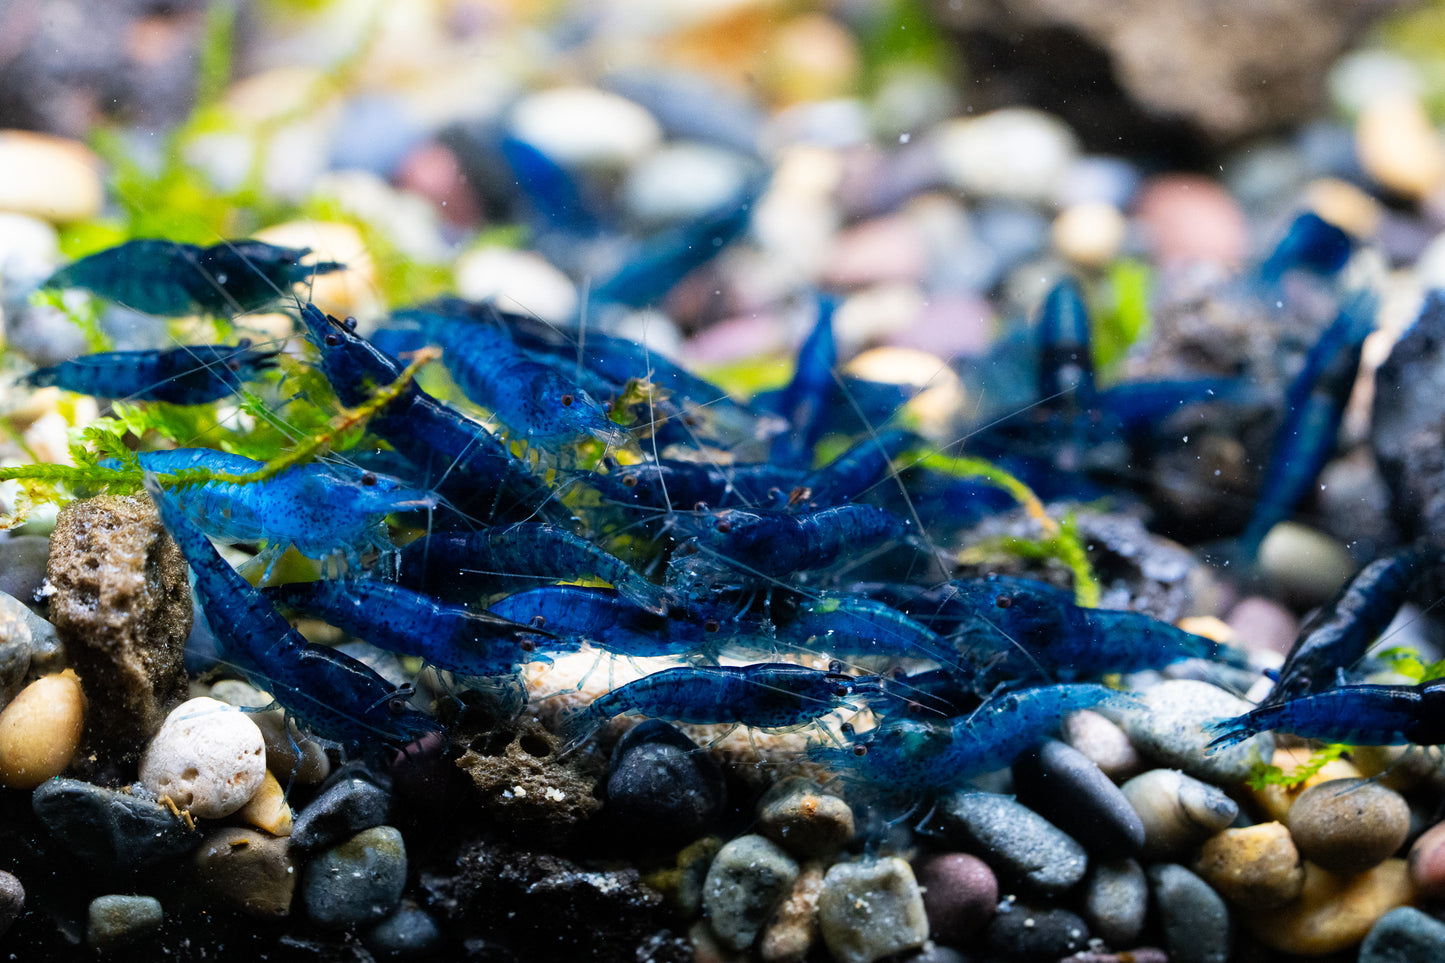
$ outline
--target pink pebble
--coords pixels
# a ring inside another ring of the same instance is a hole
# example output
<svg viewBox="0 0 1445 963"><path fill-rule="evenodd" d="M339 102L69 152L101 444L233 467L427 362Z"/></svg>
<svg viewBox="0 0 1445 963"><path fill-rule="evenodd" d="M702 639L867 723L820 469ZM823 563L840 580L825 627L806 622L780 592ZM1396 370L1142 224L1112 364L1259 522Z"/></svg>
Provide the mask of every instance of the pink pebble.
<svg viewBox="0 0 1445 963"><path fill-rule="evenodd" d="M885 216L865 222L844 232L838 239L825 275L826 286L851 289L889 281L918 281L927 270L927 251L923 238L910 220L901 216Z"/></svg>
<svg viewBox="0 0 1445 963"><path fill-rule="evenodd" d="M992 309L984 298L963 294L942 294L930 298L915 321L908 327L887 336L884 342L891 346L913 348L947 359L981 355L993 340L994 317Z"/></svg>
<svg viewBox="0 0 1445 963"><path fill-rule="evenodd" d="M918 869L917 878L924 891L923 898L932 937L948 945L965 945L979 934L993 916L998 903L998 884L995 875L986 863L974 856L960 853L950 853L933 857Z"/></svg>
<svg viewBox="0 0 1445 963"><path fill-rule="evenodd" d="M1243 599L1231 609L1225 621L1235 634L1238 643L1251 650L1265 650L1287 655L1299 631L1299 621L1288 608L1277 602L1259 596L1250 596Z"/></svg>
<svg viewBox="0 0 1445 963"><path fill-rule="evenodd" d="M1408 867L1411 880L1420 897L1430 899L1439 899L1445 896L1445 823L1438 823L1422 834L1410 848L1408 856Z"/></svg>
<svg viewBox="0 0 1445 963"><path fill-rule="evenodd" d="M398 187L424 197L434 203L443 220L456 226L469 227L477 225L481 218L480 208L457 158L449 148L437 142L426 142L414 149L403 158L395 174Z"/></svg>
<svg viewBox="0 0 1445 963"><path fill-rule="evenodd" d="M1245 261L1249 248L1248 224L1239 206L1221 185L1205 177L1186 174L1168 174L1153 179L1144 186L1135 209L1135 215L1150 245L1155 262L1166 268L1179 267L1193 262L1204 261L1236 268Z"/></svg>

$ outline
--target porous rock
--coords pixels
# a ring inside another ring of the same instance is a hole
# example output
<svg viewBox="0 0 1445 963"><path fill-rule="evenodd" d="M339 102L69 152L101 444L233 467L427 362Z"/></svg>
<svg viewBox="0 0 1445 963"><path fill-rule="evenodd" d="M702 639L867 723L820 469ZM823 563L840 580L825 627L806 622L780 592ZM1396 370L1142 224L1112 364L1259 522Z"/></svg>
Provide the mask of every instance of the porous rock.
<svg viewBox="0 0 1445 963"><path fill-rule="evenodd" d="M204 696L181 704L170 714L145 751L140 764L140 781L159 798L169 798L176 806L201 817L220 818L242 809L260 787L266 774L264 742L259 728L240 709Z"/></svg>
<svg viewBox="0 0 1445 963"><path fill-rule="evenodd" d="M168 709L185 698L187 680L183 664L183 649L192 627L192 606L185 559L163 528L152 504L146 498L104 495L66 506L59 514L52 537L47 573L51 587L50 616L72 666L85 682L92 707L87 734L98 746L133 753L159 728Z"/></svg>
<svg viewBox="0 0 1445 963"><path fill-rule="evenodd" d="M575 764L558 758L558 740L533 717L523 716L515 725L498 727L473 739L456 764L469 775L481 795L484 809L493 819L510 824L546 823L556 827L569 827L590 817L603 806L594 793L598 779Z"/></svg>

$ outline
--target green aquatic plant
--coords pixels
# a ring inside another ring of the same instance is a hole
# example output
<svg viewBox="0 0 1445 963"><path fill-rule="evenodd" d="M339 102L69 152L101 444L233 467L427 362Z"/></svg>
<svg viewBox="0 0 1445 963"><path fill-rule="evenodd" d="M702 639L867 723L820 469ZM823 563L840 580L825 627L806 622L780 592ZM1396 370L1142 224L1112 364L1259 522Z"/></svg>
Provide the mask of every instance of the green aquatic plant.
<svg viewBox="0 0 1445 963"><path fill-rule="evenodd" d="M1256 753L1247 782L1252 789L1258 791L1272 785L1294 788L1301 785L1319 772L1329 763L1341 758L1351 747L1341 744L1330 744L1316 751L1307 762L1287 772L1278 766L1264 762Z"/></svg>

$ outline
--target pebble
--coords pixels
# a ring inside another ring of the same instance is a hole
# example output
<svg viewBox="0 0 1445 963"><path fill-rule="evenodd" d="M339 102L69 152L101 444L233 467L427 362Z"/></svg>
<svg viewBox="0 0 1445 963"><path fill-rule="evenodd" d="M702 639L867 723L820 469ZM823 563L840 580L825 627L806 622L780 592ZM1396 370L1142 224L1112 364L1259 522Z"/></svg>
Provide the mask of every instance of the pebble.
<svg viewBox="0 0 1445 963"><path fill-rule="evenodd" d="M340 770L296 817L291 832L292 845L300 852L327 847L339 840L386 823L392 795L389 790L364 774L357 774L352 770Z"/></svg>
<svg viewBox="0 0 1445 963"><path fill-rule="evenodd" d="M412 958L424 958L432 956L440 949L444 938L440 927L432 916L411 900L403 900L396 910L364 935L364 943L381 959Z"/></svg>
<svg viewBox="0 0 1445 963"><path fill-rule="evenodd" d="M853 838L855 829L853 811L841 798L823 792L817 784L801 777L790 777L775 784L759 803L758 819L760 832L800 859L825 858L833 856Z"/></svg>
<svg viewBox="0 0 1445 963"><path fill-rule="evenodd" d="M982 857L1003 878L1016 881L1036 891L1047 894L1062 892L1077 884L1087 871L1088 859L1082 846L1032 810L1006 796L990 793L962 791L949 794L940 800L935 812L944 839Z"/></svg>
<svg viewBox="0 0 1445 963"><path fill-rule="evenodd" d="M1004 108L973 118L954 119L939 125L933 131L943 172L956 187L975 196L1007 198L1043 205L1051 200L1055 188L1080 151L1077 138L1067 124L1048 113L1028 108Z"/></svg>
<svg viewBox="0 0 1445 963"><path fill-rule="evenodd" d="M921 946L928 940L929 926L922 894L908 862L896 857L885 858L836 864L827 871L818 900L819 924L823 940L836 963L867 963Z"/></svg>
<svg viewBox="0 0 1445 963"><path fill-rule="evenodd" d="M1280 908L1244 912L1244 918L1259 941L1278 952L1316 956L1342 951L1361 942L1378 920L1390 911L1412 901L1415 896L1404 860L1390 859L1360 874L1342 875L1331 873L1311 863L1305 864L1305 879L1299 900Z"/></svg>
<svg viewBox="0 0 1445 963"><path fill-rule="evenodd" d="M221 818L241 810L261 786L266 773L264 740L257 725L240 709L206 696L187 701L171 712L143 754L139 773L141 782L159 797L169 797L178 807L204 818Z"/></svg>
<svg viewBox="0 0 1445 963"><path fill-rule="evenodd" d="M1366 937L1360 948L1358 963L1420 963L1445 959L1445 924L1438 920L1412 907L1399 907L1383 915Z"/></svg>
<svg viewBox="0 0 1445 963"><path fill-rule="evenodd" d="M1140 816L1145 828L1145 853L1157 858L1177 854L1213 835L1231 823L1238 814L1238 805L1219 788L1195 779L1176 770L1155 769L1128 780L1120 789Z"/></svg>
<svg viewBox="0 0 1445 963"><path fill-rule="evenodd" d="M851 289L888 282L914 282L924 277L928 267L928 252L925 239L910 219L901 213L871 219L844 231L837 239L823 282L831 288Z"/></svg>
<svg viewBox="0 0 1445 963"><path fill-rule="evenodd" d="M1091 937L1087 925L1077 914L1062 908L1037 906L1009 900L1002 904L987 928L985 942L990 952L1006 960L1022 963L1041 963L1053 961L1084 949Z"/></svg>
<svg viewBox="0 0 1445 963"><path fill-rule="evenodd" d="M799 873L798 864L785 852L765 837L753 834L736 838L724 845L712 862L704 882L702 904L713 931L724 946L743 952L750 947L778 904L790 893Z"/></svg>
<svg viewBox="0 0 1445 963"><path fill-rule="evenodd" d="M818 861L804 865L789 895L781 904L759 938L757 952L759 958L766 963L799 963L806 958L820 937L818 903L824 880L824 865Z"/></svg>
<svg viewBox="0 0 1445 963"><path fill-rule="evenodd" d="M807 13L792 17L774 31L764 46L759 78L772 99L782 104L810 103L846 97L856 89L860 58L857 41L852 33L832 18L820 13Z"/></svg>
<svg viewBox="0 0 1445 963"><path fill-rule="evenodd" d="M1072 205L1063 210L1053 222L1051 233L1054 250L1061 256L1079 266L1088 269L1101 269L1117 257L1127 234L1127 220L1118 208L1106 202L1095 201Z"/></svg>
<svg viewBox="0 0 1445 963"><path fill-rule="evenodd" d="M1051 739L1017 758L1012 768L1016 791L1022 801L1095 854L1106 859L1138 855L1146 839L1144 826L1138 814L1116 785L1087 756L1063 742Z"/></svg>
<svg viewBox="0 0 1445 963"><path fill-rule="evenodd" d="M1303 857L1332 872L1355 873L1369 869L1395 853L1403 843L1410 830L1410 811L1405 799L1394 791L1368 780L1336 779L1310 787L1301 794L1287 815L1289 831Z"/></svg>
<svg viewBox="0 0 1445 963"><path fill-rule="evenodd" d="M658 720L647 720L627 732L614 748L608 776L606 810L621 832L637 835L663 846L676 845L703 836L719 818L727 802L726 782L716 761L676 728Z"/></svg>
<svg viewBox="0 0 1445 963"><path fill-rule="evenodd" d="M79 681L72 670L40 678L26 686L0 713L0 785L16 789L33 789L64 771L73 758L82 737L87 703Z"/></svg>
<svg viewBox="0 0 1445 963"><path fill-rule="evenodd" d="M1248 596L1232 607L1225 621L1239 642L1252 651L1262 650L1287 655L1299 630L1299 621L1287 607L1273 600L1259 596Z"/></svg>
<svg viewBox="0 0 1445 963"><path fill-rule="evenodd" d="M1262 733L1226 750L1207 754L1206 748L1213 737L1204 727L1210 723L1247 712L1252 706L1227 691L1205 682L1182 679L1165 681L1145 691L1140 697L1137 706L1122 710L1116 718L1140 751L1162 764L1215 783L1226 784L1243 781L1250 773L1254 756L1270 757L1275 742L1271 733Z"/></svg>
<svg viewBox="0 0 1445 963"><path fill-rule="evenodd" d="M665 144L630 167L621 189L622 200L629 215L642 225L654 226L695 220L739 195L747 179L750 165L742 155L713 145L684 141Z"/></svg>
<svg viewBox="0 0 1445 963"><path fill-rule="evenodd" d="M54 778L37 787L32 795L32 809L51 835L75 855L106 870L124 867L130 869L141 868L188 851L200 838L175 812L147 797L143 787L137 786L131 791L112 790L74 779Z"/></svg>
<svg viewBox="0 0 1445 963"><path fill-rule="evenodd" d="M1430 827L1415 840L1408 853L1408 863L1411 881L1422 897L1430 899L1440 899L1445 896L1445 821Z"/></svg>
<svg viewBox="0 0 1445 963"><path fill-rule="evenodd" d="M159 928L164 918L162 906L154 897L139 895L106 895L95 898L89 905L86 941L92 947L103 953L135 942Z"/></svg>
<svg viewBox="0 0 1445 963"><path fill-rule="evenodd" d="M0 564L0 591L27 605L35 605L36 593L44 583L50 547L48 537L32 535L22 536L12 536L4 540L4 560Z"/></svg>
<svg viewBox="0 0 1445 963"><path fill-rule="evenodd" d="M309 917L326 928L340 928L374 923L390 915L398 906L406 878L407 860L402 833L390 826L380 826L362 831L346 841L319 854L307 865L302 886L302 895Z"/></svg>
<svg viewBox="0 0 1445 963"><path fill-rule="evenodd" d="M1348 778L1359 778L1363 773L1350 761L1342 758L1329 761L1315 773L1293 786L1273 784L1257 788L1250 787L1250 794L1270 819L1283 822L1297 799L1310 787L1330 780ZM1308 763L1313 753L1307 748L1295 746L1276 749L1269 761L1287 774Z"/></svg>
<svg viewBox="0 0 1445 963"><path fill-rule="evenodd" d="M92 219L100 214L104 201L100 160L80 142L40 133L12 129L0 131L0 210L29 215L57 224Z"/></svg>
<svg viewBox="0 0 1445 963"><path fill-rule="evenodd" d="M1423 106L1418 99L1407 94L1397 94L1370 101L1359 114L1356 127L1356 145L1360 162L1365 171L1376 183L1409 200L1418 201L1435 192L1445 181L1445 152Z"/></svg>
<svg viewBox="0 0 1445 963"><path fill-rule="evenodd" d="M1144 185L1136 204L1134 216L1151 247L1155 262L1166 270L1201 261L1233 268L1243 263L1251 248L1247 219L1232 196L1214 180L1192 174L1166 174L1152 179Z"/></svg>
<svg viewBox="0 0 1445 963"><path fill-rule="evenodd" d="M246 713L261 731L265 742L267 767L281 782L302 785L315 785L326 779L330 772L330 761L323 747L300 731L294 722L287 723L284 710L278 707L264 711L253 711ZM259 710L274 703L272 697L239 680L222 680L212 686L210 692L212 698L246 709Z"/></svg>
<svg viewBox="0 0 1445 963"><path fill-rule="evenodd" d="M478 247L460 256L455 263L455 284L458 295L471 300L495 300L502 309L522 312L554 324L565 325L576 315L578 304L577 288L568 277L536 253L489 245Z"/></svg>
<svg viewBox="0 0 1445 963"><path fill-rule="evenodd" d="M317 276L309 280L309 296L316 303L325 305L328 311L339 317L354 315L365 317L375 315L373 294L377 286L376 267L361 233L354 224L338 221L290 221L269 226L252 234L256 239L282 246L311 248L310 261L327 260L340 262L346 266L343 270ZM395 241L395 235L388 236Z"/></svg>
<svg viewBox="0 0 1445 963"><path fill-rule="evenodd" d="M1304 882L1304 868L1299 851L1288 829L1276 820L1236 829L1226 829L1204 842L1194 863L1194 871L1226 899L1240 906L1267 908L1285 905L1298 897Z"/></svg>
<svg viewBox="0 0 1445 963"><path fill-rule="evenodd" d="M1285 521L1275 525L1266 535L1258 551L1258 566L1268 585L1292 604L1302 609L1324 604L1354 574L1358 566L1338 540L1322 532L1294 522Z"/></svg>
<svg viewBox="0 0 1445 963"><path fill-rule="evenodd" d="M1143 771L1148 766L1121 727L1109 719L1091 710L1082 710L1070 714L1064 721L1062 729L1064 741L1088 758L1111 780L1121 783Z"/></svg>
<svg viewBox="0 0 1445 963"><path fill-rule="evenodd" d="M359 168L383 177L390 177L410 150L425 137L425 132L400 98L378 93L357 95L346 103L338 121L333 127L329 147L329 166L333 168Z"/></svg>
<svg viewBox="0 0 1445 963"><path fill-rule="evenodd" d="M1218 894L1205 882L1183 866L1167 863L1154 865L1148 871L1148 877L1157 907L1172 963L1227 963L1230 957L1232 938L1229 910Z"/></svg>
<svg viewBox="0 0 1445 963"><path fill-rule="evenodd" d="M1149 891L1144 870L1134 858L1094 863L1086 885L1084 908L1087 919L1094 934L1111 946L1133 946L1142 932L1147 915Z"/></svg>
<svg viewBox="0 0 1445 963"><path fill-rule="evenodd" d="M619 169L637 161L661 141L661 130L655 119L642 107L616 94L589 87L558 87L529 95L516 105L511 113L511 132L562 165Z"/></svg>
<svg viewBox="0 0 1445 963"><path fill-rule="evenodd" d="M9 703L20 690L29 672L34 641L34 634L31 623L35 617L22 603L10 596L0 593L0 708Z"/></svg>
<svg viewBox="0 0 1445 963"><path fill-rule="evenodd" d="M289 915L298 875L297 868L288 851L287 840L245 828L224 828L209 836L193 857L192 866L199 886L223 903L258 918L279 919Z"/></svg>
<svg viewBox="0 0 1445 963"><path fill-rule="evenodd" d="M0 871L0 938L4 935L24 911L26 902L25 890L19 879L9 872Z"/></svg>
<svg viewBox="0 0 1445 963"><path fill-rule="evenodd" d="M482 213L476 194L467 181L466 173L458 156L449 146L433 141L425 141L417 145L405 155L398 165L395 175L396 184L401 189L431 201L436 214L449 225L465 229L475 229L481 220Z"/></svg>
<svg viewBox="0 0 1445 963"><path fill-rule="evenodd" d="M998 882L993 872L983 860L965 853L948 853L933 857L919 867L917 875L921 886L932 938L948 944L967 945L982 931L994 914L999 895Z"/></svg>
<svg viewBox="0 0 1445 963"><path fill-rule="evenodd" d="M1123 210L1130 204L1141 183L1137 167L1123 158L1100 155L1086 155L1078 158L1071 164L1057 186L1055 201L1062 208L1091 203L1103 203Z"/></svg>
<svg viewBox="0 0 1445 963"><path fill-rule="evenodd" d="M289 836L292 830L294 819L292 811L285 798L285 791L271 771L267 770L264 774L262 784L251 798L236 814L237 819L275 836Z"/></svg>
<svg viewBox="0 0 1445 963"><path fill-rule="evenodd" d="M0 275L6 280L6 293L26 290L42 281L57 268L61 259L58 233L54 226L36 217L8 212L0 212ZM0 327L0 343L3 343L3 327Z"/></svg>

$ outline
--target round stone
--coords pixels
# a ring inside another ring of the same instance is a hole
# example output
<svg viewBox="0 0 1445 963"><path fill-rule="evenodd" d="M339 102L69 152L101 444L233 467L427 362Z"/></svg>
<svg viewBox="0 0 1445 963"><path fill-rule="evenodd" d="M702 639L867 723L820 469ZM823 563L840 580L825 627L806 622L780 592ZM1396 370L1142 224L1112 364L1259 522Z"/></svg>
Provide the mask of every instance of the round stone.
<svg viewBox="0 0 1445 963"><path fill-rule="evenodd" d="M1303 857L1328 870L1344 873L1357 873L1375 866L1398 851L1408 834L1410 823L1409 806L1398 793L1367 780L1339 779L1318 784L1303 792L1288 813L1289 831Z"/></svg>
<svg viewBox="0 0 1445 963"><path fill-rule="evenodd" d="M1043 204L1052 199L1054 189L1078 154L1078 140L1066 123L1048 113L1028 108L1004 108L977 117L948 121L935 129L941 166L949 180L963 191L982 197L998 197Z"/></svg>
<svg viewBox="0 0 1445 963"><path fill-rule="evenodd" d="M516 105L511 118L512 132L520 139L534 146L560 164L620 168L637 160L660 142L661 132L656 120L642 107L618 95L594 88L580 87L560 87L530 95Z"/></svg>
<svg viewBox="0 0 1445 963"><path fill-rule="evenodd" d="M674 727L658 720L648 720L628 731L615 747L608 777L606 810L623 833L645 833L661 845L675 845L703 836L720 815L726 803L726 785L715 760Z"/></svg>
<svg viewBox="0 0 1445 963"><path fill-rule="evenodd" d="M1362 873L1345 875L1331 873L1311 863L1305 863L1305 881L1299 898L1286 906L1273 909L1245 910L1244 917L1257 940L1280 953L1321 956L1345 950L1361 942L1377 922L1387 913L1411 901L1414 897L1405 860L1390 859Z"/></svg>
<svg viewBox="0 0 1445 963"><path fill-rule="evenodd" d="M5 934L24 910L26 899L25 890L19 879L12 874L4 871L0 871L0 938Z"/></svg>
<svg viewBox="0 0 1445 963"><path fill-rule="evenodd" d="M105 895L92 900L88 910L87 943L96 949L105 952L132 943L160 927L164 916L160 902L155 897L135 895Z"/></svg>
<svg viewBox="0 0 1445 963"><path fill-rule="evenodd" d="M327 847L340 840L384 824L390 808L391 792L366 772L347 768L337 772L296 818L292 830L292 845L299 850L305 851Z"/></svg>
<svg viewBox="0 0 1445 963"><path fill-rule="evenodd" d="M172 711L145 751L140 764L140 778L143 784L159 798L169 798L175 805L200 817L219 818L233 814L245 805L262 784L266 770L264 738L255 723L243 711L217 700L204 697L187 701Z"/></svg>
<svg viewBox="0 0 1445 963"><path fill-rule="evenodd" d="M58 775L68 766L78 747L83 731L86 700L74 671L67 670L58 674L43 677L25 687L0 713L0 785L17 789L32 789Z"/></svg>
<svg viewBox="0 0 1445 963"><path fill-rule="evenodd" d="M1050 739L1037 748L1022 755L1013 765L1015 788L1021 800L1094 853L1106 858L1138 855L1145 841L1145 829L1139 815L1119 789L1088 757L1065 743Z"/></svg>
<svg viewBox="0 0 1445 963"><path fill-rule="evenodd" d="M1232 267L1241 265L1250 249L1249 229L1247 219L1235 200L1222 186L1213 180L1195 174L1166 174L1152 180L1144 186L1135 208L1135 217L1149 242L1156 260L1163 266L1178 266L1200 261Z"/></svg>
<svg viewBox="0 0 1445 963"><path fill-rule="evenodd" d="M170 808L155 803L140 786L124 791L105 788L74 779L57 778L46 781L32 793L32 809L52 838L84 863L104 872L134 871L186 852L200 840L198 834Z"/></svg>
<svg viewBox="0 0 1445 963"><path fill-rule="evenodd" d="M1093 866L1086 884L1085 901L1086 916L1094 934L1111 946L1117 947L1134 945L1143 929L1148 909L1148 888L1144 871L1135 859L1124 859L1097 863Z"/></svg>
<svg viewBox="0 0 1445 963"><path fill-rule="evenodd" d="M1358 778L1363 774L1350 760L1336 759L1328 762L1316 772L1295 785L1272 784L1250 788L1250 794L1270 819L1283 822L1297 799L1308 789L1323 782L1347 778ZM1276 749L1270 760L1270 764L1289 774L1307 764L1313 755L1312 751L1305 747L1294 746Z"/></svg>
<svg viewBox="0 0 1445 963"><path fill-rule="evenodd" d="M0 210L31 215L52 223L65 223L93 218L100 213L104 200L99 159L80 142L29 131L0 130Z"/></svg>
<svg viewBox="0 0 1445 963"><path fill-rule="evenodd" d="M289 914L297 878L296 866L288 853L287 840L270 836L251 829L225 828L209 836L193 856L193 870L200 886L220 901L253 916L265 919L281 918Z"/></svg>
<svg viewBox="0 0 1445 963"><path fill-rule="evenodd" d="M1064 258L1082 267L1096 269L1104 267L1118 255L1127 231L1127 221L1117 207L1105 202L1087 202L1068 207L1059 214L1052 226L1052 239L1055 250Z"/></svg>
<svg viewBox="0 0 1445 963"><path fill-rule="evenodd" d="M1356 144L1360 162L1371 178L1384 187L1411 200L1421 200L1445 183L1445 152L1421 102L1407 93L1378 98L1366 105L1357 121Z"/></svg>
<svg viewBox="0 0 1445 963"><path fill-rule="evenodd" d="M1091 710L1080 710L1069 715L1063 722L1064 740L1092 761L1110 780L1123 783L1148 767L1123 730L1111 720Z"/></svg>
<svg viewBox="0 0 1445 963"><path fill-rule="evenodd" d="M266 709L274 704L272 697L239 680L221 680L211 687L211 696L228 704L253 710L247 714L261 731L265 744L268 769L284 784L313 785L320 783L330 774L330 760L322 746L299 730L294 720L288 720L284 711L278 707Z"/></svg>
<svg viewBox="0 0 1445 963"><path fill-rule="evenodd" d="M1206 727L1211 723L1243 714L1253 707L1238 697L1216 686L1196 680L1180 679L1163 682L1147 690L1138 701L1137 706L1121 712L1119 720L1132 741L1142 752L1163 764L1180 769L1198 778L1225 784L1243 781L1250 774L1255 752L1263 758L1272 755L1274 740L1270 733L1261 733L1231 748L1211 753L1207 748L1213 737Z"/></svg>
<svg viewBox="0 0 1445 963"><path fill-rule="evenodd" d="M757 955L765 963L803 963L819 940L818 903L824 880L824 866L818 862L812 862L803 867L789 895L778 908L758 939Z"/></svg>
<svg viewBox="0 0 1445 963"><path fill-rule="evenodd" d="M1087 925L1078 915L1065 909L1040 906L1010 900L1003 902L987 928L986 944L991 953L1005 960L1025 962L1056 960L1083 950L1091 937Z"/></svg>
<svg viewBox="0 0 1445 963"><path fill-rule="evenodd" d="M422 908L409 900L403 900L397 910L370 930L364 937L366 943L381 959L427 958L436 953L445 938L436 920Z"/></svg>
<svg viewBox="0 0 1445 963"><path fill-rule="evenodd" d="M923 889L923 897L932 937L947 944L966 945L980 933L992 917L998 902L999 888L995 875L985 862L970 854L951 853L932 857L918 869L918 880Z"/></svg>
<svg viewBox="0 0 1445 963"><path fill-rule="evenodd" d="M854 817L851 808L839 797L822 792L816 784L800 777L792 777L776 784L764 797L759 806L759 831L801 859L830 857L853 838L854 832Z"/></svg>
<svg viewBox="0 0 1445 963"><path fill-rule="evenodd" d="M308 914L318 924L328 928L341 928L378 922L391 914L398 906L406 878L407 860L403 838L398 830L389 826L379 826L357 834L345 842L318 854L306 868L302 893Z"/></svg>
<svg viewBox="0 0 1445 963"><path fill-rule="evenodd" d="M1433 826L1420 835L1409 850L1408 861L1411 880L1423 898L1438 899L1445 897L1445 821Z"/></svg>
<svg viewBox="0 0 1445 963"><path fill-rule="evenodd" d="M1298 896L1304 882L1304 868L1298 851L1288 829L1279 822L1267 822L1244 828L1224 830L1204 842L1194 865L1195 871L1226 899L1240 906L1265 908L1284 905Z"/></svg>
<svg viewBox="0 0 1445 963"><path fill-rule="evenodd" d="M1360 948L1358 963L1412 963L1445 959L1445 924L1412 907L1400 907L1384 915L1369 932Z"/></svg>
<svg viewBox="0 0 1445 963"><path fill-rule="evenodd" d="M1224 902L1208 884L1182 866L1167 863L1153 866L1147 873L1157 906L1171 960L1175 963L1228 963L1231 950L1231 932L1229 912Z"/></svg>
<svg viewBox="0 0 1445 963"><path fill-rule="evenodd" d="M950 793L939 801L935 813L944 839L985 859L1000 876L1011 882L1017 882L1041 893L1057 893L1071 888L1083 878L1088 864L1087 854L1080 844L1035 812L1007 796L972 791Z"/></svg>
<svg viewBox="0 0 1445 963"><path fill-rule="evenodd" d="M886 858L836 864L827 871L818 900L819 924L823 940L836 963L868 963L922 946L928 938L929 926L922 895L909 863L897 857Z"/></svg>
<svg viewBox="0 0 1445 963"><path fill-rule="evenodd" d="M774 843L760 835L745 835L726 843L713 860L703 885L702 905L714 933L724 945L740 952L749 948L775 908L791 891L799 873L798 864Z"/></svg>
<svg viewBox="0 0 1445 963"><path fill-rule="evenodd" d="M1141 774L1123 785L1121 790L1140 817L1145 829L1145 853L1156 858L1180 853L1229 825L1238 814L1238 805L1221 790L1174 770L1157 769Z"/></svg>

